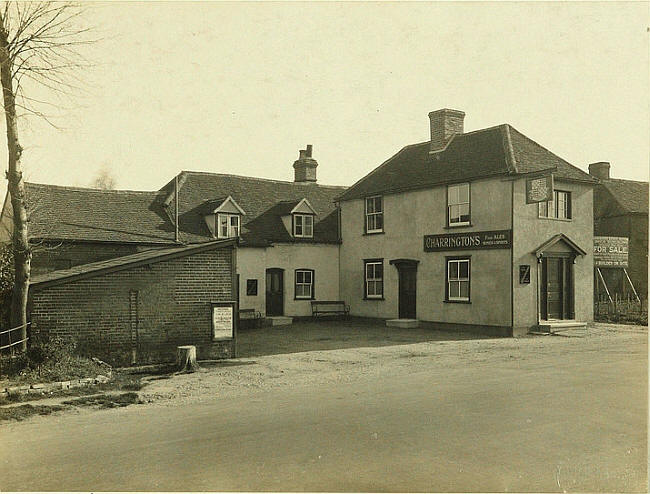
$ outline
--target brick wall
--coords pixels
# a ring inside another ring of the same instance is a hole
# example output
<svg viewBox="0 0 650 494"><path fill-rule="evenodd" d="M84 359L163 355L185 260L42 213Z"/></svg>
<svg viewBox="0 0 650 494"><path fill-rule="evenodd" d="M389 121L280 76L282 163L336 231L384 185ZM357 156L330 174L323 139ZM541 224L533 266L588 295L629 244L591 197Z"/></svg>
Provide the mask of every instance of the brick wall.
<svg viewBox="0 0 650 494"><path fill-rule="evenodd" d="M137 363L174 361L176 346L192 344L197 346L198 359L233 357L234 341L212 342L210 302L233 300L233 250L228 248L204 252L75 281L61 285L32 290L30 304L32 331L75 339L81 352L104 359L114 364L127 365L131 363L132 349L135 343Z"/></svg>
<svg viewBox="0 0 650 494"><path fill-rule="evenodd" d="M32 267L32 276L36 276L56 270L65 269L75 266L133 254L145 250L159 248L155 246L99 242L67 243L62 244L58 243L48 243L35 245L33 250Z"/></svg>

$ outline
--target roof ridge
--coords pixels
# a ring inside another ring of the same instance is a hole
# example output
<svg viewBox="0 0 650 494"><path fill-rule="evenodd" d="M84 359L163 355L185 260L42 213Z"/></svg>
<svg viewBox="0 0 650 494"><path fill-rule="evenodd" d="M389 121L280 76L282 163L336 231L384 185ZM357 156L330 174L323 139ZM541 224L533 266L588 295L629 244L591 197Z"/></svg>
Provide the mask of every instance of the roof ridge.
<svg viewBox="0 0 650 494"><path fill-rule="evenodd" d="M642 184L649 185L649 181L635 180L630 179L614 178L610 178L606 179L600 179L602 183L613 182L626 182L638 184Z"/></svg>
<svg viewBox="0 0 650 494"><path fill-rule="evenodd" d="M217 176L239 178L263 182L281 183L295 185L305 185L304 183L292 181L255 177L250 176L215 172L198 171L186 170L182 170L180 174L206 175L213 176ZM337 188L346 189L348 186L338 185L334 185L314 183L309 183L310 188L314 186L325 188Z"/></svg>
<svg viewBox="0 0 650 494"><path fill-rule="evenodd" d="M47 184L31 182L25 182L25 185L41 187L61 189L64 190L86 192L111 193L116 194L116 193L141 194L158 194L161 192L156 190L148 191L139 190L121 189L101 189L89 187L70 186L51 184Z"/></svg>

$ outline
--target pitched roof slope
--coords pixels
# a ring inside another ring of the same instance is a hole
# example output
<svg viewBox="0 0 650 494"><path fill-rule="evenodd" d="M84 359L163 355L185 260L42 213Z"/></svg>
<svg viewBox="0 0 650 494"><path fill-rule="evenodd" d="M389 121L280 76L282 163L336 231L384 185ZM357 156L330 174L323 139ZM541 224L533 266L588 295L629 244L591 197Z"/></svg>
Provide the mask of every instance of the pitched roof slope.
<svg viewBox="0 0 650 494"><path fill-rule="evenodd" d="M161 204L159 192L110 190L103 190L30 183L25 184L30 222L30 237L64 240L106 241L152 243L157 244L174 242L174 229Z"/></svg>
<svg viewBox="0 0 650 494"><path fill-rule="evenodd" d="M594 214L595 218L618 216L629 214L648 214L649 208L649 183L645 182L617 179L602 180L596 188L594 194Z"/></svg>
<svg viewBox="0 0 650 494"><path fill-rule="evenodd" d="M344 191L345 187L283 181L216 173L184 171L179 176L179 224L182 241L189 242L205 241L206 237L211 237L203 216L205 211L204 204L216 197L232 196L246 214L242 219L242 245L266 245L271 242L289 242L296 241L288 233L281 220L281 216L286 213L290 204L294 205L305 197L316 211L313 242L338 242L338 225L331 217L335 210L334 199ZM172 180L161 189L167 196L168 211L173 212L174 181ZM299 242L310 242L306 238Z"/></svg>
<svg viewBox="0 0 650 494"><path fill-rule="evenodd" d="M76 279L92 277L111 272L119 271L140 265L153 263L184 256L217 248L229 247L235 245L235 239L225 239L214 241L197 244L147 250L129 255L96 262L78 265L68 269L52 271L32 278L29 285L37 289L56 284L62 284Z"/></svg>
<svg viewBox="0 0 650 494"><path fill-rule="evenodd" d="M373 194L384 194L424 188L446 183L465 181L497 175L537 173L551 170L556 178L592 183L596 182L590 175L575 167L507 124L453 136L445 149L434 153L429 152L430 145L429 141L405 147L379 167L348 189L339 199L346 200L361 198Z"/></svg>

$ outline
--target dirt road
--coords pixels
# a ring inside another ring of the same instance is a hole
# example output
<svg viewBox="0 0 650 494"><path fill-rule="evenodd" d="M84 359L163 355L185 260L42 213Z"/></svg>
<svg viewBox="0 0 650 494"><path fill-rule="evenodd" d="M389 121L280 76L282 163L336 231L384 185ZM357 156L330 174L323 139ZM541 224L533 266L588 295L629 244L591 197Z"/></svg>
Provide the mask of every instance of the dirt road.
<svg viewBox="0 0 650 494"><path fill-rule="evenodd" d="M151 404L120 409L36 418L25 423L1 425L0 470L4 490L217 490L420 491L586 491L645 492L647 479L647 339L643 331L612 331L603 326L589 337L431 342L371 348L355 348L255 357L253 364L207 369L200 373L152 382L147 392L165 398Z"/></svg>

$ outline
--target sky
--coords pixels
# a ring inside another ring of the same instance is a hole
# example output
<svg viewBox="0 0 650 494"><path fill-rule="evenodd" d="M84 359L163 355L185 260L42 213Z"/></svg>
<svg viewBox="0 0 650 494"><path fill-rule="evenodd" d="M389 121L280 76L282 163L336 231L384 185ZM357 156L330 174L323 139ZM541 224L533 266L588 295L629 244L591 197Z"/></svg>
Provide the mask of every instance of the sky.
<svg viewBox="0 0 650 494"><path fill-rule="evenodd" d="M76 74L83 86L69 93L63 105L56 96L34 88L34 94L58 105L46 111L57 128L36 117L21 119L20 132L27 181L87 187L103 169L111 173L119 189L156 190L183 169L293 180L293 165L299 150L312 143L318 164L318 183L350 186L407 144L429 140L429 111L451 107L465 112L465 132L507 123L584 171L593 161L611 161L611 176L647 181L649 164L648 3L537 2L277 3L114 2L89 4L83 19L100 41L81 49L92 65ZM6 143L2 142L0 160L6 164Z"/></svg>

